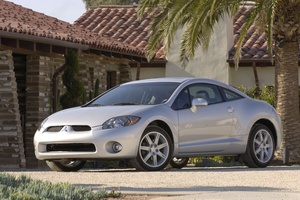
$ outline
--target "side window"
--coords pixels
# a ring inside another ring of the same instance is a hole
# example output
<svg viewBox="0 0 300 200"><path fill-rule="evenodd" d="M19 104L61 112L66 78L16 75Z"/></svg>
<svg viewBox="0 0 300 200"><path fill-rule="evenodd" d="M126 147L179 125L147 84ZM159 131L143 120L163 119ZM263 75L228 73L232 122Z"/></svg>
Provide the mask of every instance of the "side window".
<svg viewBox="0 0 300 200"><path fill-rule="evenodd" d="M227 101L231 101L243 98L243 97L232 91L225 89L223 89L224 94Z"/></svg>
<svg viewBox="0 0 300 200"><path fill-rule="evenodd" d="M188 89L184 89L178 96L174 102L172 106L173 109L176 110L186 109L191 107L191 99Z"/></svg>
<svg viewBox="0 0 300 200"><path fill-rule="evenodd" d="M190 94L195 98L204 98L208 103L209 104L213 104L222 102L222 98L219 90L217 86L209 84L196 84L191 86L190 87Z"/></svg>

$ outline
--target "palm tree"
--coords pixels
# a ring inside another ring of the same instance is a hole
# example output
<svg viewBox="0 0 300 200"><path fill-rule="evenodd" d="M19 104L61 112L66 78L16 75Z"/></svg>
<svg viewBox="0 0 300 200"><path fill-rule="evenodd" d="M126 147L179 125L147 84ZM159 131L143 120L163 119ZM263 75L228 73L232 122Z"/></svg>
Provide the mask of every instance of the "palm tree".
<svg viewBox="0 0 300 200"><path fill-rule="evenodd" d="M241 53L241 47L249 27L254 23L258 29L267 33L268 45L270 56L273 63L273 50L275 57L275 84L277 101L276 106L277 110L281 117L283 123L284 139L280 150L277 154L278 157L287 157L283 150L289 150L290 154L290 161L300 161L300 146L299 103L298 59L300 31L300 0L253 0L253 8L246 19L237 44L237 48L235 58L236 67L238 67ZM146 12L158 12L152 22L152 32L147 50L147 57L150 61L156 51L158 46L163 45L166 52L169 52L175 34L178 29L183 29L183 33L180 48L181 52L180 57L183 66L185 66L189 60L193 58L195 54L195 50L200 47L207 51L210 38L214 31L214 27L219 20L226 15L233 16L236 14L240 6L250 2L243 0L141 0L139 8L139 14L141 15Z"/></svg>

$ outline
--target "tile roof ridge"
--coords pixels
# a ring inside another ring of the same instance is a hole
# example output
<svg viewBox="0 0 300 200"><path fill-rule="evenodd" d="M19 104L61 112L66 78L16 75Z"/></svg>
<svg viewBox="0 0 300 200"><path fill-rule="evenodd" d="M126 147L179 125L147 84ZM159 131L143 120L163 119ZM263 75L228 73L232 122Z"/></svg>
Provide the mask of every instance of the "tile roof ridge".
<svg viewBox="0 0 300 200"><path fill-rule="evenodd" d="M105 8L136 8L139 6L136 4L132 5L102 5L90 7L88 10L90 9Z"/></svg>
<svg viewBox="0 0 300 200"><path fill-rule="evenodd" d="M131 54L135 56L140 56L144 57L145 52L143 48L138 48L134 46L120 42L108 37L105 37L104 35L93 32L83 27L77 26L53 17L44 14L22 6L8 1L0 0L0 7L1 11L0 20L4 23L0 23L0 31L4 31L5 34L19 34L14 36L22 38L26 36L27 37L33 37L40 38L37 40L47 41L45 40L50 39L78 44L87 45L91 48L106 50L118 53Z"/></svg>
<svg viewBox="0 0 300 200"><path fill-rule="evenodd" d="M20 10L22 9L25 10L30 11L37 14L42 15L44 17L51 18L56 21L62 22L72 25L71 23L65 21L49 15L47 15L41 12L25 7L19 4L17 4L11 1L1 0L0 0L1 2L11 4Z"/></svg>

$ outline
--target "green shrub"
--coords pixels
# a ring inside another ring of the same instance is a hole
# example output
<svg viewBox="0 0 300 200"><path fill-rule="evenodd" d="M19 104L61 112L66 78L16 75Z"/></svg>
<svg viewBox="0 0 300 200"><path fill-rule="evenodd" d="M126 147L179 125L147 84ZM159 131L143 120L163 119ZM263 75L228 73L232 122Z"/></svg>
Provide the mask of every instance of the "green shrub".
<svg viewBox="0 0 300 200"><path fill-rule="evenodd" d="M68 67L67 68L64 72L62 76L63 82L66 88L66 92L60 97L60 103L64 109L81 105L82 101L82 96L84 91L84 87L82 81L78 80L77 75L79 72L80 67L79 64L78 58L76 52L73 50L69 50L67 55L65 55L65 60Z"/></svg>
<svg viewBox="0 0 300 200"><path fill-rule="evenodd" d="M94 199L102 199L113 195L116 196L121 194L114 191L113 194L108 193L104 190L94 191L90 188L76 187L68 183L62 183L54 184L48 181L34 180L30 178L23 175L17 178L15 176L5 173L0 173L0 199L21 200L50 199L63 200L70 199L74 200L89 199L93 200Z"/></svg>
<svg viewBox="0 0 300 200"><path fill-rule="evenodd" d="M94 89L95 87L94 98L98 96L99 94L100 84L100 80L98 79L96 79Z"/></svg>
<svg viewBox="0 0 300 200"><path fill-rule="evenodd" d="M266 86L261 90L257 90L256 86L251 87L247 88L243 87L245 86L240 86L236 89L238 89L249 96L255 99L257 99L262 100L267 102L271 105L275 107L275 90L273 86Z"/></svg>
<svg viewBox="0 0 300 200"><path fill-rule="evenodd" d="M237 161L237 157L231 156L213 156L211 157L198 157L190 158L189 160L189 164L193 164L198 167L220 167L237 166L243 166L244 164L238 160Z"/></svg>

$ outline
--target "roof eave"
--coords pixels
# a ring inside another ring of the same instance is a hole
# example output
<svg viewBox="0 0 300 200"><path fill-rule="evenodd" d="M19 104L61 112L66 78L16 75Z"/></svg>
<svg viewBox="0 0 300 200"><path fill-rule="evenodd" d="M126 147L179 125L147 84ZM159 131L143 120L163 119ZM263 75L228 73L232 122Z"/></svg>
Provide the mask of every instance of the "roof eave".
<svg viewBox="0 0 300 200"><path fill-rule="evenodd" d="M14 39L24 40L34 42L53 45L59 46L76 49L85 50L89 49L89 45L77 43L66 41L50 38L37 36L33 35L29 35L15 32L9 32L1 30L0 31L0 37L4 37Z"/></svg>

